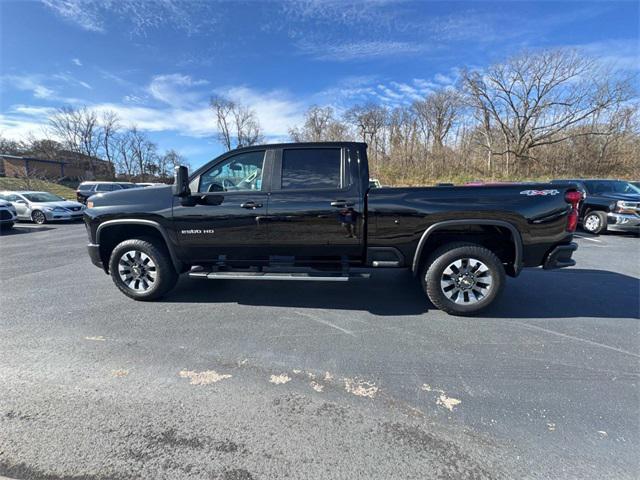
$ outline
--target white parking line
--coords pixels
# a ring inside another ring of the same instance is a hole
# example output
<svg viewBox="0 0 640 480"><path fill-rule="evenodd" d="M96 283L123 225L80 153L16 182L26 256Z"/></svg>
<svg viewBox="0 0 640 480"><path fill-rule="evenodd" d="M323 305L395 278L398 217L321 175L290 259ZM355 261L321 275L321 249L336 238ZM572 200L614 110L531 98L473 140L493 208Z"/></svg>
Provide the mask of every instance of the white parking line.
<svg viewBox="0 0 640 480"><path fill-rule="evenodd" d="M574 235L575 237L587 240L598 243L603 243L602 240L597 239L583 236L575 234Z"/></svg>
<svg viewBox="0 0 640 480"><path fill-rule="evenodd" d="M558 336L576 341L583 342L592 345L635 357L640 359L640 355L634 353L629 351L604 344L583 338L570 335L559 332L523 322L513 322L525 328L541 331L549 334Z"/></svg>

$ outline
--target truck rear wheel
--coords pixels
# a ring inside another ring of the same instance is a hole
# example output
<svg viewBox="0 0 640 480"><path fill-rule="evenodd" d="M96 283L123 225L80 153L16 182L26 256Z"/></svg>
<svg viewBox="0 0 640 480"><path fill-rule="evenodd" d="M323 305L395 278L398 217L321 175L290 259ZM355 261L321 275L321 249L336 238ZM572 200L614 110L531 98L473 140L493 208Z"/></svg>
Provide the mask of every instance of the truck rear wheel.
<svg viewBox="0 0 640 480"><path fill-rule="evenodd" d="M175 286L178 277L165 246L153 238L143 239L129 239L118 244L112 252L109 263L110 274L116 286L126 295L136 300L154 300L163 296Z"/></svg>
<svg viewBox="0 0 640 480"><path fill-rule="evenodd" d="M505 283L505 275L504 268L499 258L489 249L473 244L454 243L444 246L437 250L423 268L421 274L422 286L432 303L441 310L451 315L469 315L474 314L488 307L499 295Z"/></svg>

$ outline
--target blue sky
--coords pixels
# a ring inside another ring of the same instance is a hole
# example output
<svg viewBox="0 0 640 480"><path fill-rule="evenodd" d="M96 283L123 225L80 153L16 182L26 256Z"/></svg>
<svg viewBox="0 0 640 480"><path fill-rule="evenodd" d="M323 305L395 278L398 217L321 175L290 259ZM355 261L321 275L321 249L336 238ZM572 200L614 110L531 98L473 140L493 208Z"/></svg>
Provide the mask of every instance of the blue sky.
<svg viewBox="0 0 640 480"><path fill-rule="evenodd" d="M288 128L300 123L305 109L314 104L330 104L339 110L355 103L372 101L395 105L406 104L440 86L455 82L458 68L481 67L522 50L562 46L579 48L621 70L639 71L639 3L635 1L615 2L518 2L413 2L397 0L347 1L263 1L239 2L155 0L68 0L14 1L0 0L1 31L0 60L0 135L22 139L30 132L41 137L47 114L61 105L84 106L118 111L124 125L135 123L163 148L176 148L196 166L222 152L215 138L215 121L207 106L212 93L238 100L256 109L268 141L286 139Z"/></svg>

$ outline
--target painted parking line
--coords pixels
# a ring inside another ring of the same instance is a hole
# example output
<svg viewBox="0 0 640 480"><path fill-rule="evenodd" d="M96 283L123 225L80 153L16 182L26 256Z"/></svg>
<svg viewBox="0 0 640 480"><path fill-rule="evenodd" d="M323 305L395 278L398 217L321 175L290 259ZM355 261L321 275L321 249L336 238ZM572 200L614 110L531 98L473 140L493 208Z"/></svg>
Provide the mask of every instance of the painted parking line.
<svg viewBox="0 0 640 480"><path fill-rule="evenodd" d="M583 236L578 234L574 234L575 237L594 242L599 243L605 243L601 240L597 239Z"/></svg>

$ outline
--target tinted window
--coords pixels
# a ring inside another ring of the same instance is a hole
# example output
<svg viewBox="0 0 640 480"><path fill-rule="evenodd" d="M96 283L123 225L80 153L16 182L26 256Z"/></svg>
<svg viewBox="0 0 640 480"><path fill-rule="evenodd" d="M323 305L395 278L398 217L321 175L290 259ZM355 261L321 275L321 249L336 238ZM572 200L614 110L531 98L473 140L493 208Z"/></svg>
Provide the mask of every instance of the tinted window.
<svg viewBox="0 0 640 480"><path fill-rule="evenodd" d="M114 185L110 184L98 184L96 190L97 191L103 192L106 191L113 191L114 189Z"/></svg>
<svg viewBox="0 0 640 480"><path fill-rule="evenodd" d="M79 190L84 192L85 191L91 191L95 185L91 184L82 184L79 186Z"/></svg>
<svg viewBox="0 0 640 480"><path fill-rule="evenodd" d="M263 167L265 154L265 150L259 151L242 153L229 158L219 163L203 174L202 173L198 192L202 193L209 192L217 192L252 191L261 190L262 186Z"/></svg>
<svg viewBox="0 0 640 480"><path fill-rule="evenodd" d="M281 189L340 189L340 179L341 151L337 148L323 148L321 149L287 149L283 151Z"/></svg>
<svg viewBox="0 0 640 480"><path fill-rule="evenodd" d="M24 194L24 196L27 200L31 202L42 203L53 202L64 201L65 199L56 195L46 192L38 192L34 193Z"/></svg>
<svg viewBox="0 0 640 480"><path fill-rule="evenodd" d="M627 182L621 181L589 181L585 183L589 192L593 194L604 193L638 193L635 187Z"/></svg>

